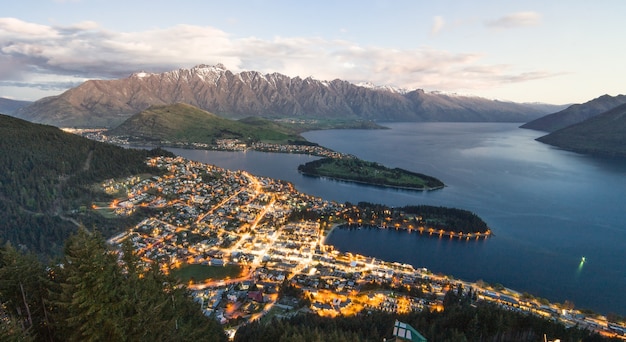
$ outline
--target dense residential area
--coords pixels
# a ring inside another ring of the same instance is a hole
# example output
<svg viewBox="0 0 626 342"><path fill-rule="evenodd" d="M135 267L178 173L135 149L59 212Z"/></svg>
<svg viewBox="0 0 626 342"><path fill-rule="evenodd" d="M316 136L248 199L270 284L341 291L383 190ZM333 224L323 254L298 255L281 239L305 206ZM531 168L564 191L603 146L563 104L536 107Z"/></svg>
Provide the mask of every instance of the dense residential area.
<svg viewBox="0 0 626 342"><path fill-rule="evenodd" d="M476 302L490 302L508 310L551 319L566 326L590 329L606 336L623 336L625 326L608 322L607 317L585 314L566 305L553 304L497 285L491 286L483 282L471 283L432 273L426 269L338 251L323 243L326 237L342 220L351 208L300 193L289 183L252 175L244 171L231 171L177 157L155 157L148 160L148 165L168 170L164 175L109 180L101 184L104 190L122 199L94 208L104 214L129 215L139 208L146 207L157 209L158 214L147 218L127 231L110 239L108 243L120 247L129 240L146 267L156 262L164 273L176 276L184 282L206 315L216 319L232 337L240 326L253 321L292 317L298 314L313 313L325 317L351 316L361 312L379 311L402 314L427 310L431 312L443 311L446 294L452 292L466 296Z"/></svg>

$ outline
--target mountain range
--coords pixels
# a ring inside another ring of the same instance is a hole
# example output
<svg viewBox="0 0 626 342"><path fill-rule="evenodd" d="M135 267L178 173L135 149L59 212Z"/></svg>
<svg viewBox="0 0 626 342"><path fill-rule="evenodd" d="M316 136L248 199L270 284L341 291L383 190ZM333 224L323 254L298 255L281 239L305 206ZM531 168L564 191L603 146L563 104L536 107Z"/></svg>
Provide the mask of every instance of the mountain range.
<svg viewBox="0 0 626 342"><path fill-rule="evenodd" d="M615 156L626 157L626 104L622 104L610 110L595 116L579 123L571 125L541 137L537 139L538 141L563 148L564 149L587 154L607 156Z"/></svg>
<svg viewBox="0 0 626 342"><path fill-rule="evenodd" d="M137 72L126 78L113 80L90 80L57 96L44 98L16 111L15 116L34 122L50 124L63 127L115 127L131 116L151 106L178 103L189 104L226 118L240 118L252 116L271 118L342 119L385 121L452 121L469 122L474 121L527 122L549 113L544 106L519 104L468 96L461 96L438 93L428 93L422 90L404 91L391 88L361 86L342 80L322 81L311 78L291 77L277 73L265 74L254 71L234 73L220 64L213 66L199 65L190 69L180 69L162 73Z"/></svg>
<svg viewBox="0 0 626 342"><path fill-rule="evenodd" d="M0 113L11 114L13 113L20 108L24 107L32 103L33 102L27 101L22 101L16 100L0 97Z"/></svg>
<svg viewBox="0 0 626 342"><path fill-rule="evenodd" d="M626 95L611 96L609 95L604 95L582 104L574 104L561 111L536 119L521 126L521 128L531 129L549 132L553 132L571 125L579 123L612 109L622 104L626 103Z"/></svg>

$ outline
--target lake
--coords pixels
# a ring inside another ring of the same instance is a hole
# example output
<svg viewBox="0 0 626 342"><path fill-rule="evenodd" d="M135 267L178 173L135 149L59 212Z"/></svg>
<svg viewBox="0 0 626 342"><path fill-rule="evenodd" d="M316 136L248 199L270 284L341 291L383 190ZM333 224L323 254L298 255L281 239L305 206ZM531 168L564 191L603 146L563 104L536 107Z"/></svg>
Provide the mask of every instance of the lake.
<svg viewBox="0 0 626 342"><path fill-rule="evenodd" d="M364 254L387 260L403 262L468 281L484 280L557 302L571 301L579 308L587 308L603 313L613 312L626 316L626 199L626 161L592 157L561 150L535 141L543 133L518 128L519 124L503 123L387 123L388 130L333 130L308 132L303 135L309 140L337 151L352 154L360 158L437 177L447 185L443 190L424 192L383 188L304 176L297 172L298 165L318 158L304 155L253 152L231 152L173 149L169 150L184 157L231 169L242 169L258 175L291 181L299 191L340 202L354 202L365 201L396 206L419 204L455 207L472 211L485 220L495 234L492 239L477 241L463 241L433 238L391 230L367 229L357 230L337 229L328 237L327 242L340 250ZM583 256L587 259L583 265L580 261Z"/></svg>

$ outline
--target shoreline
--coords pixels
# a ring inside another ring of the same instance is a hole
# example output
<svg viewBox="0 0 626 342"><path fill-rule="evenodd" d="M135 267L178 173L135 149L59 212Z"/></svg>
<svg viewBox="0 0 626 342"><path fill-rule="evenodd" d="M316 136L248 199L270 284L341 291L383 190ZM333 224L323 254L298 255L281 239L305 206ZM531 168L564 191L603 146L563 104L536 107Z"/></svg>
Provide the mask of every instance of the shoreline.
<svg viewBox="0 0 626 342"><path fill-rule="evenodd" d="M327 233L323 235L323 239L321 239L321 247L329 246L325 243L328 238L333 232L336 229L340 226L346 224L344 223L335 223L337 224L333 224L331 228L329 229Z"/></svg>
<svg viewBox="0 0 626 342"><path fill-rule="evenodd" d="M447 237L451 239L466 240L475 239L473 240L485 239L496 236L489 228L486 232L478 232L466 233L440 229L436 230L433 228L427 228L423 227L411 229L406 227L393 227L370 225L364 225L351 227L349 223L341 223L333 226L326 237L328 237L332 231L337 228L358 229L366 228L369 229L393 229L397 231L405 231L409 233L415 232L426 237L436 237L438 238Z"/></svg>

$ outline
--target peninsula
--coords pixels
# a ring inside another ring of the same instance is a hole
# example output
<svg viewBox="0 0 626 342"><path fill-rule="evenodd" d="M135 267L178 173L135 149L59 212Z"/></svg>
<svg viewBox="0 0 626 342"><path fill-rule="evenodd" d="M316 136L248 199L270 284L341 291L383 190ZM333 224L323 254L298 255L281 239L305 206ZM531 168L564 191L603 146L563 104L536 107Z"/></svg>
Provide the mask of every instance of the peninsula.
<svg viewBox="0 0 626 342"><path fill-rule="evenodd" d="M440 189L446 185L443 182L436 178L422 174L409 171L399 168L389 168L375 162L365 161L352 156L347 156L340 158L323 158L303 164L298 167L299 172L306 175L318 177L326 177L334 179L361 183L379 186L425 191Z"/></svg>
<svg viewBox="0 0 626 342"><path fill-rule="evenodd" d="M400 207L389 207L384 205L365 202L361 202L353 206L346 205L347 209L343 211L341 218L347 223L341 226L349 228L372 227L401 229L409 232L416 231L421 234L425 233L429 236L440 237L444 236L461 239L480 238L486 238L492 235L491 230L481 218L470 211L454 208L423 205L415 205Z"/></svg>

